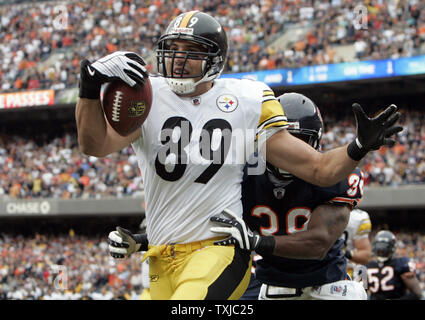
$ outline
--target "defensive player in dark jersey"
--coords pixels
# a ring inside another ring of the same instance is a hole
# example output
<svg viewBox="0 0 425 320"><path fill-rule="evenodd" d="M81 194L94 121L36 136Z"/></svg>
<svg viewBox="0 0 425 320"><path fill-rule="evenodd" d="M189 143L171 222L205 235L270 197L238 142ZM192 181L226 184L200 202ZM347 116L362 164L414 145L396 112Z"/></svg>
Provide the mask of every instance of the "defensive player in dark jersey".
<svg viewBox="0 0 425 320"><path fill-rule="evenodd" d="M370 300L419 300L422 296L420 285L415 273L415 267L408 257L395 257L396 247L396 238L394 234L387 230L382 230L377 233L373 241L372 246L373 258L368 265L368 279L369 285L368 287Z"/></svg>
<svg viewBox="0 0 425 320"><path fill-rule="evenodd" d="M363 176L358 168L346 179L331 187L318 187L304 181L267 163L267 171L259 176L245 174L242 189L242 196L244 211L244 221L238 218L230 211L226 210L230 218L215 217L211 219L224 226L212 228L211 231L228 233L229 238L218 242L222 244L234 243L245 249L252 250L261 255L262 259L256 261L255 279L244 296L252 298L255 294L255 281L262 283L259 299L367 299L366 291L361 283L347 279L346 268L346 260L342 251L343 243L341 236L347 224L350 212L362 196L363 188ZM284 107L289 125L288 132L318 149L323 128L323 122L318 108L310 99L300 94L287 93L277 98ZM248 227L255 232L250 233Z"/></svg>

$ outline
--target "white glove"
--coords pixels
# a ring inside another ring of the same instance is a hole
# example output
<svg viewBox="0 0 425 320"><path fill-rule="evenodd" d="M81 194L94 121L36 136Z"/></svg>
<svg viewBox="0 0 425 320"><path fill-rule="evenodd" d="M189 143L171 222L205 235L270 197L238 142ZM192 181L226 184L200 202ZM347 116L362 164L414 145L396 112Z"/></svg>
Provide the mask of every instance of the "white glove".
<svg viewBox="0 0 425 320"><path fill-rule="evenodd" d="M260 238L259 234L254 234L246 225L244 221L233 212L230 210L226 209L221 213L227 214L231 219L222 218L218 216L214 216L210 218L211 221L220 223L226 225L223 227L213 227L209 229L215 233L223 233L228 235L229 237L225 239L214 242L218 245L222 245L237 244L241 249L248 250L254 250L259 242Z"/></svg>
<svg viewBox="0 0 425 320"><path fill-rule="evenodd" d="M221 213L231 217L230 219L219 217L221 216L214 216L209 219L212 221L224 225L224 227L210 227L211 232L226 234L228 237L222 240L219 240L213 243L219 245L228 245L233 244L244 250L253 251L261 255L270 255L273 253L276 243L274 236L261 236L256 232L252 232L248 227L242 218L238 217L235 213L230 210L226 209Z"/></svg>
<svg viewBox="0 0 425 320"><path fill-rule="evenodd" d="M126 258L135 252L139 251L141 247L141 243L137 243L135 237L129 230L121 228L122 227L117 227L115 231L110 232L108 237L109 249L110 254L113 258L120 259Z"/></svg>
<svg viewBox="0 0 425 320"><path fill-rule="evenodd" d="M125 51L117 51L96 61L90 65L86 66L88 74L93 77L102 78L103 82L108 82L115 79L121 79L129 85L133 87L137 84L143 84L148 75L147 69L145 67L146 64L142 57L133 52ZM99 74L96 76L96 70Z"/></svg>
<svg viewBox="0 0 425 320"><path fill-rule="evenodd" d="M135 53L126 51L117 51L98 60L93 63L86 59L82 60L80 64L80 71L79 94L79 98L100 99L100 90L102 84L116 80L122 80L132 87L136 88L142 86L149 75L145 67L146 64L142 57Z"/></svg>

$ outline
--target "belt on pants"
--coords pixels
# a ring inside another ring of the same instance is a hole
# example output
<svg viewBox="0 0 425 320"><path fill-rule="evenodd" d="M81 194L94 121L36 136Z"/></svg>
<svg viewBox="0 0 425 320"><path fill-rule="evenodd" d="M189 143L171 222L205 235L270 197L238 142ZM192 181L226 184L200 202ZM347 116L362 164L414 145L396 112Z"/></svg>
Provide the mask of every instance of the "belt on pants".
<svg viewBox="0 0 425 320"><path fill-rule="evenodd" d="M300 288L279 287L276 286L268 285L267 285L265 294L267 298L283 298L298 297L302 295L304 289Z"/></svg>
<svg viewBox="0 0 425 320"><path fill-rule="evenodd" d="M156 257L163 256L174 257L176 253L181 252L192 252L208 246L213 246L215 241L222 239L222 237L213 238L204 240L181 244L172 244L152 245L148 245L148 251L143 255L142 262L146 260L149 257Z"/></svg>

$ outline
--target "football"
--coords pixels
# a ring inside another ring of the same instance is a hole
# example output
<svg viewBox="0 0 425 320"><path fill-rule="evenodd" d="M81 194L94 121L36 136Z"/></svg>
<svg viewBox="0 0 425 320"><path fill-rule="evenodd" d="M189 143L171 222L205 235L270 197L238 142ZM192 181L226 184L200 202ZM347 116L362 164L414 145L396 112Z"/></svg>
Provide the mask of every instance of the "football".
<svg viewBox="0 0 425 320"><path fill-rule="evenodd" d="M141 88L137 89L131 87L123 81L118 80L108 83L105 87L102 100L102 106L108 122L117 133L122 136L127 136L133 132L143 124L149 114L152 102L152 89L150 80L147 78Z"/></svg>

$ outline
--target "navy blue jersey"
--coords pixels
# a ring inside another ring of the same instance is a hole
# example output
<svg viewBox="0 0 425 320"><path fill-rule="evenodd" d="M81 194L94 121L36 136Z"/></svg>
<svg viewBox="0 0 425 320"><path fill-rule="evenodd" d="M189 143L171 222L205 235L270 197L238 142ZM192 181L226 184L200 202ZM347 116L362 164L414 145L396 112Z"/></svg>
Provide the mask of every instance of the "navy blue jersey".
<svg viewBox="0 0 425 320"><path fill-rule="evenodd" d="M251 279L249 283L248 287L245 292L240 299L241 300L258 300L259 295L261 287L261 282L258 282L260 281L256 279L254 274L251 274Z"/></svg>
<svg viewBox="0 0 425 320"><path fill-rule="evenodd" d="M414 268L409 265L410 258L405 257L397 257L381 263L373 260L367 265L368 271L368 287L371 300L378 300L397 299L406 294L407 289L401 277L402 274L409 272L414 272Z"/></svg>
<svg viewBox="0 0 425 320"><path fill-rule="evenodd" d="M255 278L255 272L257 260L262 258L259 255L254 253L253 257L251 273L251 278L248 287L243 295L240 299L241 300L258 300L258 297L260 292L261 286L261 282Z"/></svg>
<svg viewBox="0 0 425 320"><path fill-rule="evenodd" d="M310 219L310 215L317 206L328 203L343 203L355 206L362 196L363 188L363 177L360 170L356 169L347 179L331 187L324 188L316 186L294 177L293 181L288 186L276 187L270 180L267 172L259 176L245 174L242 186L242 197L244 212L244 219L252 230L256 230L263 235L289 235L296 232L301 232L306 230ZM346 260L342 250L343 240L339 238L323 260L303 259L293 259L274 256L266 256L257 261L256 278L266 284L296 288L300 288L324 284L346 279Z"/></svg>

